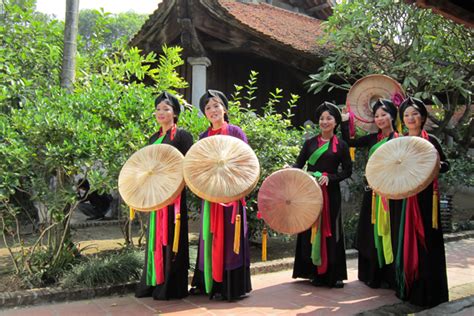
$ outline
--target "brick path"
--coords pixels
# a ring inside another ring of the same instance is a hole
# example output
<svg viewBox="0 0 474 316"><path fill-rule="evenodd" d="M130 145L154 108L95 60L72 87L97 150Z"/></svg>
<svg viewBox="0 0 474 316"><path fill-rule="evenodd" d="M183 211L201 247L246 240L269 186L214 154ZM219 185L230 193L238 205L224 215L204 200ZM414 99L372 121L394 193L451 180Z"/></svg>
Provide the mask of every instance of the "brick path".
<svg viewBox="0 0 474 316"><path fill-rule="evenodd" d="M211 301L206 297L201 296L172 301L155 301L150 298L137 299L131 295L120 297L111 297L80 301L6 310L0 311L0 315L10 316L15 315L39 316L46 315L127 315L125 316L167 314L180 315L351 315L376 309L382 306L400 303L391 290L373 289L367 287L357 280L357 259L348 260L348 269L349 279L343 289L337 289L317 288L312 286L307 281L291 279L291 270L258 275L252 277L253 290L248 297L240 301L229 303L225 301ZM448 270L448 277L451 299L474 295L474 238L446 243Z"/></svg>

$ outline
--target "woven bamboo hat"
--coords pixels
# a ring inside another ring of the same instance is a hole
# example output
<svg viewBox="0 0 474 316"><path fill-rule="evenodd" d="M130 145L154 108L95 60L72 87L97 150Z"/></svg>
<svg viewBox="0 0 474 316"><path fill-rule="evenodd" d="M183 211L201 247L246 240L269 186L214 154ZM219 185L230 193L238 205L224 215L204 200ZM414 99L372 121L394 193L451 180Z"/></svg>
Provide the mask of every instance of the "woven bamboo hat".
<svg viewBox="0 0 474 316"><path fill-rule="evenodd" d="M265 179L260 188L258 195L258 208L261 213L264 220L272 229L281 233L294 234L302 232L310 228L320 215L323 203L323 198L321 189L315 178L300 169L293 168L289 168L274 172L270 176Z"/></svg>
<svg viewBox="0 0 474 316"><path fill-rule="evenodd" d="M400 84L397 81L386 75L375 74L373 75L369 75L356 81L349 91L346 100L346 104L355 115L355 121L356 125L368 132L377 132L377 128L374 123L373 106L378 99L386 99L390 100L398 107L405 97L404 91Z"/></svg>
<svg viewBox="0 0 474 316"><path fill-rule="evenodd" d="M366 168L366 177L370 187L377 193L387 198L394 199L403 199L414 195L425 189L433 180L438 175L439 169L439 155L435 147L428 141L420 137L415 137L407 136L390 140L378 148L369 159Z"/></svg>
<svg viewBox="0 0 474 316"><path fill-rule="evenodd" d="M182 173L182 166L183 156L175 147L165 144L156 144L147 146L134 153L123 166L119 175L118 184L119 191L121 196L127 205L136 210L143 211L153 211L164 207L170 204L181 192L185 185Z"/></svg>
<svg viewBox="0 0 474 316"><path fill-rule="evenodd" d="M217 135L201 139L190 148L185 157L183 163L183 172L185 181L190 190L201 198L211 202L222 203L226 203L240 199L252 191L255 187L258 181L260 172L260 166L257 158L251 147L241 140L235 137L224 135Z"/></svg>

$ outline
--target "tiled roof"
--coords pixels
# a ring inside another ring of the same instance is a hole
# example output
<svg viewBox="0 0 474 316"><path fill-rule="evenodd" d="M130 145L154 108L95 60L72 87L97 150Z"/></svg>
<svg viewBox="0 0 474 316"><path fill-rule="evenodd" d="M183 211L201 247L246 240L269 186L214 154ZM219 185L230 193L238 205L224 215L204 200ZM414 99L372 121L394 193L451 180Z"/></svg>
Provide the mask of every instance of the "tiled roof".
<svg viewBox="0 0 474 316"><path fill-rule="evenodd" d="M245 3L227 0L218 0L220 5L232 16L241 23L258 32L283 44L288 45L299 51L315 54L321 53L324 49L316 41L318 37L322 35L322 29L321 24L323 21L301 14L289 11L263 3Z"/></svg>

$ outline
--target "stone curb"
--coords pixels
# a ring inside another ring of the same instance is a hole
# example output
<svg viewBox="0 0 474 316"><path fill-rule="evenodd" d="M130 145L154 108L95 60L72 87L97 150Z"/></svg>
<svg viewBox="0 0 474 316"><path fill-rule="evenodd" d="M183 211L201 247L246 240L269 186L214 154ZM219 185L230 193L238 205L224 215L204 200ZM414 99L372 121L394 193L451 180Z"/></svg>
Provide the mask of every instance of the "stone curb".
<svg viewBox="0 0 474 316"><path fill-rule="evenodd" d="M134 291L137 283L135 282L125 283L125 284L83 289L45 288L11 292L0 293L0 309L31 305L37 305L47 303L52 303L88 299L112 295L129 293Z"/></svg>
<svg viewBox="0 0 474 316"><path fill-rule="evenodd" d="M119 219L115 220L110 220L92 221L82 222L70 224L70 228L75 229L80 228L84 228L102 226L116 226L125 224L126 220L127 219Z"/></svg>
<svg viewBox="0 0 474 316"><path fill-rule="evenodd" d="M474 238L474 230L470 230L468 231L464 231L453 233L445 234L444 237L444 243L449 242L461 240L463 239Z"/></svg>
<svg viewBox="0 0 474 316"><path fill-rule="evenodd" d="M11 292L0 293L0 310L2 309L23 306L57 302L71 301L88 299L119 294L125 294L134 292L137 282L130 282L123 284L92 288L71 289L57 288L45 288ZM263 262L259 262L251 264L251 275L275 272L292 269L294 259L292 257ZM449 242L474 237L474 230L444 235L445 242ZM357 258L357 250L349 248L346 252L346 259L352 259ZM191 275L189 282L191 282Z"/></svg>
<svg viewBox="0 0 474 316"><path fill-rule="evenodd" d="M443 303L433 308L416 313L415 315L421 315L419 316L429 315L440 316L456 314L461 313L465 313L467 316L470 312L467 310L474 311L474 296L470 296L465 298L464 298L453 301Z"/></svg>

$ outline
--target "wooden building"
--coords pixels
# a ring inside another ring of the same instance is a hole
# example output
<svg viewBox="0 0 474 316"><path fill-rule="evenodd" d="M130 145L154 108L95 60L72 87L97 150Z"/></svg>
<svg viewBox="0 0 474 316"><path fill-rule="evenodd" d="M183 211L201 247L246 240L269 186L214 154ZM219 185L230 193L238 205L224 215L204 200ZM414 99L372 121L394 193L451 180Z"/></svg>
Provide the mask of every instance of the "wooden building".
<svg viewBox="0 0 474 316"><path fill-rule="evenodd" d="M261 107L268 97L268 93L278 87L284 90L284 94L288 97L290 92L301 96L295 115L293 124L301 124L308 119L313 119L314 107L326 100L344 104L345 94L308 94L303 82L307 80L309 74L317 72L327 51L317 40L322 34L321 19L328 16L330 8L329 4L336 1L313 0L313 7L305 4L312 1L284 0L242 0L238 1L222 0L164 0L150 17L132 40L131 45L136 46L146 53L153 51L160 54L162 44L183 46L186 64L179 71L190 84L189 88L180 92L197 107L199 98L207 88L219 89L228 95L235 91L234 84L244 85L247 81L251 70L259 71L257 98L253 104L255 108Z"/></svg>
<svg viewBox="0 0 474 316"><path fill-rule="evenodd" d="M416 3L417 6L421 8L430 9L434 12L452 20L457 23L462 24L469 28L474 28L474 1L470 0L406 0L407 3Z"/></svg>

